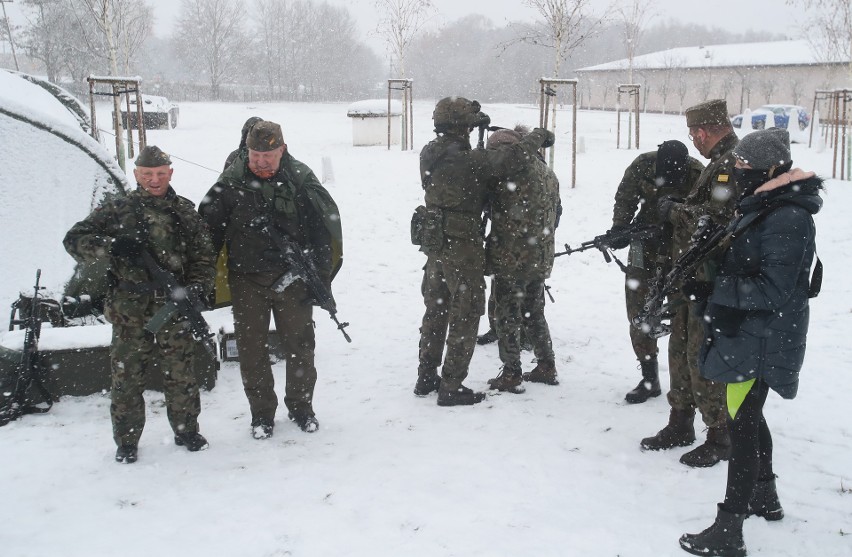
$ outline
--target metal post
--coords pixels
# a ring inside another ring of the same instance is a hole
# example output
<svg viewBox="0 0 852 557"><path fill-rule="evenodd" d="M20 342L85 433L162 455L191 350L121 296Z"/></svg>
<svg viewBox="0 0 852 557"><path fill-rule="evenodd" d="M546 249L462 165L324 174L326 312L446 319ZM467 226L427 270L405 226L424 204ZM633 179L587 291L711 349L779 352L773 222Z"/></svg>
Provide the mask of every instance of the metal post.
<svg viewBox="0 0 852 557"><path fill-rule="evenodd" d="M10 44L16 71L20 71L17 58L13 39L10 24L6 12L5 7L5 3L9 2L10 4L14 0L0 0L0 5L2 5L3 16L5 21Z"/></svg>

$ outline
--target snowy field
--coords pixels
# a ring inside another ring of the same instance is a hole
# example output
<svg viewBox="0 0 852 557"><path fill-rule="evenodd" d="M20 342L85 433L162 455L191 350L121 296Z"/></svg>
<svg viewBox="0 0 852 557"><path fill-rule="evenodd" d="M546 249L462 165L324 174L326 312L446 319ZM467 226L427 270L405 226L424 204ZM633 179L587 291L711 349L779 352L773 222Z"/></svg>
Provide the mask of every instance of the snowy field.
<svg viewBox="0 0 852 557"><path fill-rule="evenodd" d="M424 256L409 243L409 216L421 199L417 153L430 138L432 101L415 102L415 151L353 146L345 104L183 104L177 130L149 132L149 140L173 155L176 191L197 203L216 179L226 155L237 145L243 121L253 115L280 122L292 154L329 179L325 184L340 205L345 239L344 267L334 284L340 318L351 323L352 344L347 344L323 312L316 311L318 381L314 405L322 429L309 436L288 421L282 404L274 437L262 442L250 438L248 409L236 364L223 364L215 389L202 394L201 430L210 441L210 450L192 454L174 445L160 394L147 392L148 418L136 465L115 464L107 396L65 397L46 415L25 417L0 429L0 555L5 557L178 556L186 557L499 556L661 557L683 555L677 537L709 526L724 492L726 465L693 470L677 462L684 449L656 453L641 453L638 441L665 426L669 408L664 396L636 406L624 404L623 395L640 379L629 341L620 270L592 251L558 259L550 283L557 303L546 306L562 383L556 387L529 385L524 395L496 394L475 407L439 408L433 396L417 399L411 392L416 377L418 328L423 309L419 289ZM850 182L828 181L824 210L817 216L818 252L827 268L821 296L813 301L809 345L798 398L787 402L772 393L765 409L774 437L778 490L787 516L777 524L749 518L744 529L750 555L770 557L852 557L852 415L850 411L852 286L845 272L852 227ZM579 112L578 133L584 152L578 155L576 189L571 189L569 110L558 114L557 169L565 210L556 240L574 245L609 228L614 191L631 159L668 138L690 143L682 116L642 115L641 150L616 149L614 113ZM500 368L496 347L477 347L466 384L481 390ZM536 124L539 112L532 106L484 105L496 125ZM792 146L795 165L830 177L832 155L799 144ZM214 327L229 321L227 308L208 316ZM65 232L46 222L42 229L59 243ZM3 298L30 282L2 285ZM663 356L661 368L665 390L668 364ZM70 258L46 264L70 268ZM283 379L283 364L275 365L276 375ZM533 355L524 353L527 371Z"/></svg>

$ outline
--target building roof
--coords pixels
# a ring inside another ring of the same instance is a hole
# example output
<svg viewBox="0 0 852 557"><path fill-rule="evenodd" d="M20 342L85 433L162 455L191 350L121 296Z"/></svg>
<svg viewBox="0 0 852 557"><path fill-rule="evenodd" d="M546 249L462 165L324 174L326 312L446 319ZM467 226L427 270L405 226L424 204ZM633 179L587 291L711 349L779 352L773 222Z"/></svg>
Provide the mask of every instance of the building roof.
<svg viewBox="0 0 852 557"><path fill-rule="evenodd" d="M664 69L685 68L779 66L800 65L812 65L825 63L816 56L810 43L806 40L789 40L783 41L714 45L676 48L642 55L634 57L633 69ZM628 70L628 58L578 69L578 72L621 70ZM834 63L845 63L849 60L839 60Z"/></svg>

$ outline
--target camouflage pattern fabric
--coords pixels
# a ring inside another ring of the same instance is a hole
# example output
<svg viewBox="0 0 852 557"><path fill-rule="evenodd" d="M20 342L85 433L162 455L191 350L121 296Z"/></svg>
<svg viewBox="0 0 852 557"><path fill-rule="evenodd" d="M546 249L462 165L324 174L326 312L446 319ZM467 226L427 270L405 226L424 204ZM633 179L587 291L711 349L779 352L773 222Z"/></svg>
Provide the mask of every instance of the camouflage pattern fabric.
<svg viewBox="0 0 852 557"><path fill-rule="evenodd" d="M547 136L546 130L534 130L516 145L495 150L472 150L468 135L442 134L425 146L420 153L421 182L425 191L426 208L441 214L442 225L440 246L425 250L428 257L421 288L426 308L420 330L419 357L420 373L438 369L446 341L446 353L441 374L447 389L457 388L466 376L475 345L479 319L485 312L485 256L482 215L487 198L489 184L502 180L531 162Z"/></svg>
<svg viewBox="0 0 852 557"><path fill-rule="evenodd" d="M671 186L659 186L655 180L656 170L657 150L639 155L627 168L616 192L613 210L613 226L625 226L633 222L648 225L662 225L657 209L658 199L667 196L685 198L695 185L704 167L698 160L689 157L689 172L683 184ZM661 267L666 274L671 264L672 227L663 228L663 233L658 240L637 240L631 244L628 256L628 268L625 278L625 297L630 337L634 352L639 362L658 355L657 341L632 325L632 318L639 314L647 298L650 280L656 275L656 268Z"/></svg>
<svg viewBox="0 0 852 557"><path fill-rule="evenodd" d="M66 235L63 243L67 251L78 261L108 260L113 281L105 303L105 317L114 325L111 349L112 385L111 413L116 444L137 444L145 421L143 393L148 373L162 372L169 421L175 433L196 432L200 408L197 383L193 368L194 340L187 331L188 323L176 314L155 336L144 331L144 326L166 302L162 292L141 293L130 290L125 285L151 285L151 278L141 262L109 255L110 245L115 237L133 235L141 240L163 268L173 273L183 285L198 284L207 292L213 289L215 255L206 225L202 222L191 201L176 195L171 186L165 196L158 198L139 188L123 198L112 200L99 207L87 218L73 226Z"/></svg>
<svg viewBox="0 0 852 557"><path fill-rule="evenodd" d="M669 360L670 388L667 398L672 409L679 410L688 410L698 408L706 427L721 427L726 424L725 405L725 384L712 382L703 378L697 370L698 351L690 342L703 339L702 322L691 314L694 310L692 303L684 303L679 306L671 322L672 331L669 340Z"/></svg>
<svg viewBox="0 0 852 557"><path fill-rule="evenodd" d="M558 178L541 158L535 157L530 163L514 170L507 178L493 184L491 195L492 227L486 242L487 272L494 274L495 321L501 360L507 368L520 369L520 343L522 326L533 345L536 357L539 361L554 362L551 337L544 313L544 280L550 276L554 258L554 239L558 207L560 203Z"/></svg>
<svg viewBox="0 0 852 557"><path fill-rule="evenodd" d="M542 362L555 362L551 336L544 312L545 298L543 280L533 280L515 279L510 276L497 275L494 280L496 329L498 336L498 347L501 360L508 368L517 369L521 368L520 351L521 328L525 327L526 334L532 343L536 360Z"/></svg>
<svg viewBox="0 0 852 557"><path fill-rule="evenodd" d="M198 433L198 416L200 412L200 395L195 372L192 366L195 340L190 335L187 321L170 323L153 336L140 327L114 325L110 352L112 373L110 411L113 429L113 435L116 445L137 445L145 423L145 402L143 396L149 373L161 373L169 423L175 433Z"/></svg>
<svg viewBox="0 0 852 557"><path fill-rule="evenodd" d="M732 131L717 143L710 152L710 162L704 170L684 202L673 207L669 219L674 226L674 242L672 256L676 258L689 247L690 240L701 216L708 215L717 223L724 225L733 217L741 193L736 183L732 172L735 162L732 152L739 140ZM702 320L704 302L688 302L689 310L683 310L686 323L678 322L679 337L676 342L674 332L669 345L671 362L673 351L678 368L670 366L671 390L670 403L673 408L698 407L707 427L719 427L725 425L725 384L707 381L701 377L698 366L698 356L705 339ZM701 281L713 281L716 263L708 260L703 266L699 266L695 279Z"/></svg>

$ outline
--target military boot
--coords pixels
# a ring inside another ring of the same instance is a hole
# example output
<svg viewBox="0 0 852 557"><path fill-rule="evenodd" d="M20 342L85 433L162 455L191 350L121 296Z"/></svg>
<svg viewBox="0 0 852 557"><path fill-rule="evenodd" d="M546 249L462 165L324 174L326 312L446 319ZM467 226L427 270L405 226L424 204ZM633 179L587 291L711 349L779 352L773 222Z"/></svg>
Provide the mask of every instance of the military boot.
<svg viewBox="0 0 852 557"><path fill-rule="evenodd" d="M558 385L559 383L555 363L551 361L539 361L536 366L532 371L523 374L523 380L530 382L541 383L549 385Z"/></svg>
<svg viewBox="0 0 852 557"><path fill-rule="evenodd" d="M504 392L509 392L515 394L520 394L526 391L523 385L523 378L520 366L503 366L499 375L495 378L488 380L489 388Z"/></svg>
<svg viewBox="0 0 852 557"><path fill-rule="evenodd" d="M137 445L131 444L123 444L117 448L115 456L115 461L122 463L133 463L137 461L138 449Z"/></svg>
<svg viewBox="0 0 852 557"><path fill-rule="evenodd" d="M711 467L723 460L727 460L730 458L731 444L729 433L726 425L708 428L707 439L703 444L681 456L680 461L681 463L691 467Z"/></svg>
<svg viewBox="0 0 852 557"><path fill-rule="evenodd" d="M672 408L670 412L670 416L668 424L654 436L642 439L640 443L641 448L645 450L664 450L676 447L691 445L695 440L695 434L693 422L695 413L694 409L688 410L679 410Z"/></svg>
<svg viewBox="0 0 852 557"><path fill-rule="evenodd" d="M418 378L414 390L414 395L421 397L426 396L431 393L437 391L440 385L441 380L436 369L423 370L419 368L418 373Z"/></svg>
<svg viewBox="0 0 852 557"><path fill-rule="evenodd" d="M188 451L195 452L209 448L209 445L206 439L200 434L196 432L190 433L182 433L174 435L174 441L176 445L186 447Z"/></svg>
<svg viewBox="0 0 852 557"><path fill-rule="evenodd" d="M658 362L656 358L640 361L640 365L642 373L642 379L636 387L625 395L626 402L633 404L643 403L652 397L656 397L661 395L661 388L659 380L658 367Z"/></svg>
<svg viewBox="0 0 852 557"><path fill-rule="evenodd" d="M438 390L437 405L443 406L474 405L484 400L486 395L482 392L476 392L462 385L454 389L447 389L443 383Z"/></svg>
<svg viewBox="0 0 852 557"><path fill-rule="evenodd" d="M709 557L745 557L747 553L743 538L742 527L746 514L736 514L727 512L720 503L715 522L708 528L698 534L684 534L679 541L681 548L691 554Z"/></svg>
<svg viewBox="0 0 852 557"><path fill-rule="evenodd" d="M483 345L492 343L498 340L497 332L492 328L482 335L478 336L476 341L478 345Z"/></svg>
<svg viewBox="0 0 852 557"><path fill-rule="evenodd" d="M777 495L776 484L776 480L777 476L773 475L768 479L758 480L751 498L748 504L748 508L747 515L763 517L766 521L777 521L783 519L784 513Z"/></svg>

